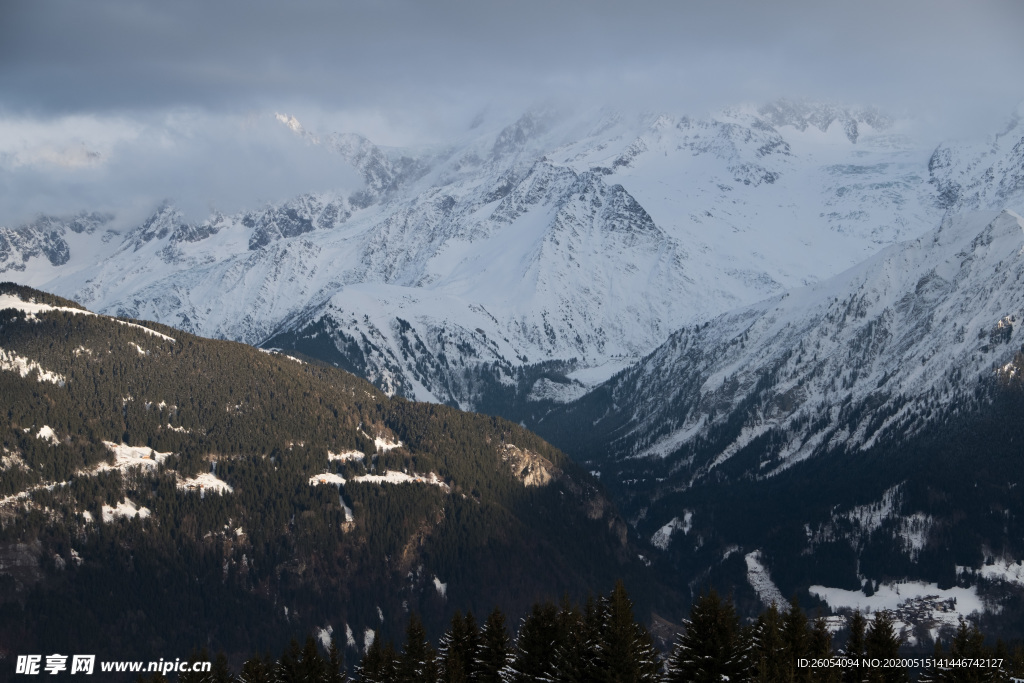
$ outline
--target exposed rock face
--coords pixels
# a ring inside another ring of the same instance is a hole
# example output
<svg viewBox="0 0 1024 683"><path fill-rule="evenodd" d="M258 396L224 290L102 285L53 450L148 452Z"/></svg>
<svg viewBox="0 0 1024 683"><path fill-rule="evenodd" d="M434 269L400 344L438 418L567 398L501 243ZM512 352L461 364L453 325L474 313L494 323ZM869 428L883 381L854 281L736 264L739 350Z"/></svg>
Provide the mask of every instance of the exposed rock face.
<svg viewBox="0 0 1024 683"><path fill-rule="evenodd" d="M534 452L520 448L512 444L504 444L500 453L503 460L510 468L514 476L526 486L544 486L560 476L561 471L556 467L549 460Z"/></svg>

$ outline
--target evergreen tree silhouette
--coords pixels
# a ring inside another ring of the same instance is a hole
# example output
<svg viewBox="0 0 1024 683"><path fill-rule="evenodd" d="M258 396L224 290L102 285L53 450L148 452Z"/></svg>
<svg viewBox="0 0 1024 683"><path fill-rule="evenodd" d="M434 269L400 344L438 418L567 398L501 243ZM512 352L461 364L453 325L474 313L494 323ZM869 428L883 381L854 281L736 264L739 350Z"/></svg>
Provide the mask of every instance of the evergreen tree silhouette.
<svg viewBox="0 0 1024 683"><path fill-rule="evenodd" d="M406 642L397 660L395 669L396 673L395 680L399 683L435 683L438 676L436 653L428 642L423 624L416 613L411 613L406 631Z"/></svg>
<svg viewBox="0 0 1024 683"><path fill-rule="evenodd" d="M684 632L679 635L668 662L666 680L671 683L682 682L705 683L740 680L747 671L747 656L740 638L738 618L730 601L723 601L713 589L700 595L694 604Z"/></svg>

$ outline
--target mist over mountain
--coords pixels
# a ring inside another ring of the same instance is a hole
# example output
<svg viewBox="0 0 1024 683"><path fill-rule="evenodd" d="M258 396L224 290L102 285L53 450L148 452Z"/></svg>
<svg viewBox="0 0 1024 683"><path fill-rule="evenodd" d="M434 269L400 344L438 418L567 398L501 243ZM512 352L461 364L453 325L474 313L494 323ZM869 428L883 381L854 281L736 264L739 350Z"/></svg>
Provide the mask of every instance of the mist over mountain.
<svg viewBox="0 0 1024 683"><path fill-rule="evenodd" d="M940 220L944 201L928 166L936 150L913 140L913 122L897 121L876 110L781 101L766 107L729 109L707 119L662 115L631 116L604 107L583 115L550 108L531 110L506 124L482 124L451 144L421 148L384 148L357 134L312 131L294 117L279 114L280 127L294 135L296 145L324 148L362 175L362 189L301 195L281 204L193 221L173 204L166 204L136 227L116 232L92 219L42 219L5 231L4 270L103 311L153 319L201 334L300 351L357 371L390 392L469 407L517 403L533 398L571 397L649 352L678 327L839 272L887 244L919 234ZM517 376L527 368L556 362L561 380Z"/></svg>

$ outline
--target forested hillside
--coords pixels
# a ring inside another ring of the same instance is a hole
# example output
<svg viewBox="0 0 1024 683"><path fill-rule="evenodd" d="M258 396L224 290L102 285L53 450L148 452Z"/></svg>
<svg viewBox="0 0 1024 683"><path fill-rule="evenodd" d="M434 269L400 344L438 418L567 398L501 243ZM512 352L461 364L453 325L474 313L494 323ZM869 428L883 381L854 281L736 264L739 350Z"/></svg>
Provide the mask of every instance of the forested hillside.
<svg viewBox="0 0 1024 683"><path fill-rule="evenodd" d="M161 325L96 316L67 301L15 285L0 285L0 640L9 653L41 650L110 653L118 658L187 652L198 645L246 654L319 627L356 653L378 633L397 638L412 610L422 615L429 633L437 636L456 609L485 615L497 603L516 617L538 599L567 594L578 598L623 576L637 586L637 602L649 610L652 594L671 599L650 577L622 521L597 484L556 449L518 425L441 406L388 398L368 383L342 371L229 342L205 340Z"/></svg>

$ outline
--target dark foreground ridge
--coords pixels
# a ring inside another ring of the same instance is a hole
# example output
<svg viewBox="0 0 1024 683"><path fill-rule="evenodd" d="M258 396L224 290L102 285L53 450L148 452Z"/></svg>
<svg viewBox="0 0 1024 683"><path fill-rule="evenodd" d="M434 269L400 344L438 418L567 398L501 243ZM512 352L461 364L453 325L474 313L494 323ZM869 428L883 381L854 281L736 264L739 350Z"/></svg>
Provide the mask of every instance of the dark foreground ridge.
<svg viewBox="0 0 1024 683"><path fill-rule="evenodd" d="M334 634L353 657L373 640L398 638L411 611L421 615L427 634L441 634L454 611L485 613L498 603L516 620L543 596L566 594L577 600L622 576L639 587L636 599L647 615L656 595L661 605L672 605L672 594L649 574L622 519L596 482L554 447L516 424L439 405L390 399L368 383L342 371L233 343L203 339L162 325L97 316L41 292L0 284L0 655L11 662L17 653L90 652L102 659L175 659L200 644L239 658L315 631Z"/></svg>

